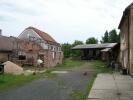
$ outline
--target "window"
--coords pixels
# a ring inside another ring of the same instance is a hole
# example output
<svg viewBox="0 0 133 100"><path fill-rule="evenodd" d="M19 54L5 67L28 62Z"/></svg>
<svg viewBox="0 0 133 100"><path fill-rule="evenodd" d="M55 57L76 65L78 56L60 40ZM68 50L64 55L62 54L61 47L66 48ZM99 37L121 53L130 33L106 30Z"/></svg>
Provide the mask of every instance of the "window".
<svg viewBox="0 0 133 100"><path fill-rule="evenodd" d="M51 46L51 50L53 50L53 46Z"/></svg>
<svg viewBox="0 0 133 100"><path fill-rule="evenodd" d="M42 41L39 37L36 41L38 43L42 43Z"/></svg>
<svg viewBox="0 0 133 100"><path fill-rule="evenodd" d="M18 59L21 60L26 60L26 56L24 55L27 55L23 52L21 51L19 52L18 53Z"/></svg>
<svg viewBox="0 0 133 100"><path fill-rule="evenodd" d="M35 37L31 36L29 36L29 40L31 41L35 41Z"/></svg>
<svg viewBox="0 0 133 100"><path fill-rule="evenodd" d="M19 55L19 60L26 60L26 56L24 55Z"/></svg>

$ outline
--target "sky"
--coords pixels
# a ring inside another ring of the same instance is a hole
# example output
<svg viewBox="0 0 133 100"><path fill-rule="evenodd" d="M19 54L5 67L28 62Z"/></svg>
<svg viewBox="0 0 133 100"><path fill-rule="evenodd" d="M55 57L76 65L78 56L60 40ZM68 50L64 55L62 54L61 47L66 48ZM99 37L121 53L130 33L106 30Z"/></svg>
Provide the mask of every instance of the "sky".
<svg viewBox="0 0 133 100"><path fill-rule="evenodd" d="M80 40L85 42L86 39L90 37L96 37L99 41L107 29L109 31L115 28L116 29L117 29L122 16L124 9L133 1L131 0L0 0L0 29L2 29L2 34L6 36L13 36L17 37L24 29L30 26L32 26L50 34L57 42L62 43L73 43L75 39L76 40Z"/></svg>

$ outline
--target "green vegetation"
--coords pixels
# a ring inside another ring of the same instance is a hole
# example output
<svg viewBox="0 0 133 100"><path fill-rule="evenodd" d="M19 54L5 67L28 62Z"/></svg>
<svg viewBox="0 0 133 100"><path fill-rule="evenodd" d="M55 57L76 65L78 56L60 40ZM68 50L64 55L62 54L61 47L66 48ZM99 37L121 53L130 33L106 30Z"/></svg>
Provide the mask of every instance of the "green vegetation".
<svg viewBox="0 0 133 100"><path fill-rule="evenodd" d="M48 71L42 74L28 75L29 76L21 75L16 75L8 74L0 75L0 91L6 90L12 88L17 87L15 86L19 86L25 83L26 82L30 81L37 78L45 78L43 77L49 78L53 78L56 74L51 73Z"/></svg>
<svg viewBox="0 0 133 100"><path fill-rule="evenodd" d="M96 60L86 61L81 61L73 60L69 58L67 59L65 59L63 64L60 64L56 66L57 67L51 69L47 69L47 71L45 73L32 75L27 76L21 75L18 76L9 74L5 74L0 76L0 89L1 91L6 90L10 88L15 88L13 87L19 86L27 82L37 78L55 78L56 74L51 73L51 71L56 70L69 69L73 68L82 67L80 66L86 63L88 64L88 68L93 71L91 78L92 79L88 79L88 85L87 85L85 90L84 91L78 90L73 90L73 91L70 95L70 100L86 100L88 95L90 91L94 81L98 73L103 73L108 72L106 73L111 73L111 70L108 68L107 67L106 63L101 61ZM65 86L65 82L62 80L58 80L58 83L61 88L68 88Z"/></svg>
<svg viewBox="0 0 133 100"><path fill-rule="evenodd" d="M107 29L106 32L105 32L103 37L102 38L101 43L116 43L114 42L119 43L120 43L120 34L117 34L117 31L114 29L112 30L108 33Z"/></svg>
<svg viewBox="0 0 133 100"><path fill-rule="evenodd" d="M94 74L91 78L90 80L89 78L88 85L84 91L78 90L73 91L71 94L70 100L87 100L88 95L91 89L95 79L97 75L98 74Z"/></svg>
<svg viewBox="0 0 133 100"><path fill-rule="evenodd" d="M106 62L103 62L99 60L92 60L94 61L90 61L90 67L92 67L98 75L98 73L112 73L112 71L109 67L108 69Z"/></svg>
<svg viewBox="0 0 133 100"><path fill-rule="evenodd" d="M58 69L70 68L79 67L87 61L83 61L73 60L70 58L68 58L64 60L63 64L60 64L55 67L56 71Z"/></svg>
<svg viewBox="0 0 133 100"><path fill-rule="evenodd" d="M79 45L83 44L83 42L78 40L75 40L74 43L71 44L67 43L62 44L62 48L64 53L64 57L67 58L74 56L79 56L81 53L81 51L73 51L72 48L73 47L77 45Z"/></svg>
<svg viewBox="0 0 133 100"><path fill-rule="evenodd" d="M112 73L112 70L108 68L106 63L98 60L91 60L93 61L89 61L89 63L88 63L90 68L94 70L93 77L92 75L91 79L89 79L88 83L88 87L87 85L86 90L82 91L78 90L73 91L73 94L72 92L70 100L87 100L88 95L91 89L95 79L98 73Z"/></svg>
<svg viewBox="0 0 133 100"><path fill-rule="evenodd" d="M78 45L85 44L97 44L98 42L99 41L95 38L97 37L88 37L85 42L86 43L82 42L84 41L76 40L72 43L64 43L62 44L62 48L64 53L64 57L67 58L75 56L74 57L80 56L82 52L79 50L72 50L73 47ZM111 31L107 31L106 29L105 34L104 32L101 40L99 40L101 43L112 43L117 42L115 43L120 43L120 33L117 33L116 29L112 29Z"/></svg>
<svg viewBox="0 0 133 100"><path fill-rule="evenodd" d="M95 37L91 37L86 40L86 44L97 44L98 42L98 41Z"/></svg>
<svg viewBox="0 0 133 100"><path fill-rule="evenodd" d="M30 81L37 78L44 78L44 77L48 78L52 78L56 76L56 74L52 73L51 72L51 71L56 70L67 68L71 68L80 66L80 65L84 64L84 61L77 61L69 59L65 59L63 64L60 64L55 67L56 68L51 69L47 69L47 71L45 73L32 75L25 76L23 75L16 75L8 74L0 75L0 89L1 91L6 90L10 88L12 88L20 85L25 83L26 82ZM32 67L33 69L35 68L33 67Z"/></svg>
<svg viewBox="0 0 133 100"><path fill-rule="evenodd" d="M81 56L82 53L81 50L72 50L72 52L71 56ZM79 45L82 45L84 43L81 41L77 40L76 39L72 45L72 47Z"/></svg>

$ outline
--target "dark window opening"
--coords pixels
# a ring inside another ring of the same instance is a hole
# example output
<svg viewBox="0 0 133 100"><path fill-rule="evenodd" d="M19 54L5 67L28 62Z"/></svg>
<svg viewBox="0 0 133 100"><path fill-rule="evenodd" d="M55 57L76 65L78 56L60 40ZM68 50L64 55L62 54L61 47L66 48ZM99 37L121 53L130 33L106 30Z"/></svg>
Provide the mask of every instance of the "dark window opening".
<svg viewBox="0 0 133 100"><path fill-rule="evenodd" d="M19 55L19 60L26 60L26 56L24 55Z"/></svg>

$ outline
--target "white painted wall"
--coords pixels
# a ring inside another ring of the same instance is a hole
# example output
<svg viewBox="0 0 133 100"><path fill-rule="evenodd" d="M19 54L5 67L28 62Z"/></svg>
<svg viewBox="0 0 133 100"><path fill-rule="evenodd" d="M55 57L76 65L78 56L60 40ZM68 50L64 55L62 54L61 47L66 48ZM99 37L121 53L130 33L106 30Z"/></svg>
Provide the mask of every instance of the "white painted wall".
<svg viewBox="0 0 133 100"><path fill-rule="evenodd" d="M30 37L36 37L34 38L36 41L34 41L43 47L43 49L48 49L48 44L46 44L46 42L34 30L31 29L26 29L26 30L24 30L19 36L18 38L20 38L20 39L28 39L29 41ZM42 43L38 43L39 40L41 40L42 41ZM37 40L38 40L38 41Z"/></svg>

